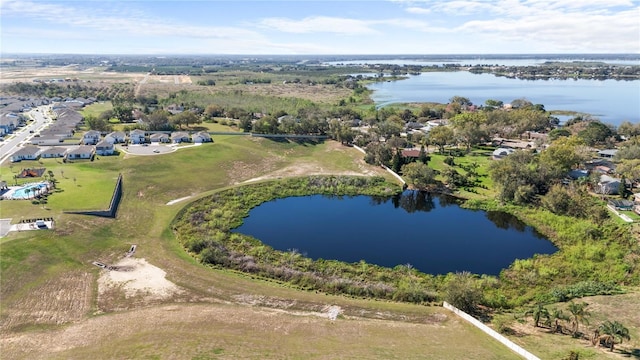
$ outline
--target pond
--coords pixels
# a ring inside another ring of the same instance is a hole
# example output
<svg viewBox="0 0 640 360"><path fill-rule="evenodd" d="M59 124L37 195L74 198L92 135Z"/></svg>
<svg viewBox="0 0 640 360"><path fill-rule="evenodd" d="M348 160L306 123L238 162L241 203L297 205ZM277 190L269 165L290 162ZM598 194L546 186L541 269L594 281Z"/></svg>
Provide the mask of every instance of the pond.
<svg viewBox="0 0 640 360"><path fill-rule="evenodd" d="M495 275L508 266L516 259L530 258L535 254L550 254L558 250L552 243L511 215L499 212L475 211L461 208L455 198L414 191L406 191L400 195L392 197L357 196L353 197L325 196L319 195L278 199L263 204L251 210L250 214L234 232L250 235L280 251L296 251L315 260L320 258L352 262L363 261L387 267L410 264L421 272L432 274L445 274L451 272L469 271L473 273Z"/></svg>

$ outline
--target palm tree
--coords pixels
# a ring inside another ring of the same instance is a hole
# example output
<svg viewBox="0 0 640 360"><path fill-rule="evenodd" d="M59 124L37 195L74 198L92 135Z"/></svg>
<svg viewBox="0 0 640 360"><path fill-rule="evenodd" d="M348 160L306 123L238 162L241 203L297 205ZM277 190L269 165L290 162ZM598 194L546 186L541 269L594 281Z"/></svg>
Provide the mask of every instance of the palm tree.
<svg viewBox="0 0 640 360"><path fill-rule="evenodd" d="M590 312L586 308L589 304L585 302L580 303L576 303L572 301L569 304L567 308L571 314L570 319L572 326L572 333L574 337L578 332L580 323L588 325L589 323L587 318L590 316Z"/></svg>
<svg viewBox="0 0 640 360"><path fill-rule="evenodd" d="M534 321L534 325L535 327L539 327L540 320L543 318L549 320L550 316L550 314L548 310L542 303L538 303L535 307L525 312L524 316L532 316Z"/></svg>
<svg viewBox="0 0 640 360"><path fill-rule="evenodd" d="M612 352L616 343L622 343L624 339L630 340L629 330L627 328L617 321L610 322L612 321L607 320L599 326L594 335L593 342L595 346L603 342L608 345ZM604 335L599 335L601 333Z"/></svg>
<svg viewBox="0 0 640 360"><path fill-rule="evenodd" d="M564 313L562 309L555 308L551 310L550 317L550 322L553 321L554 323L552 327L552 331L555 333L559 332L562 333L563 331L563 327L559 322L560 320L564 321L568 321L569 320L569 316L568 315Z"/></svg>

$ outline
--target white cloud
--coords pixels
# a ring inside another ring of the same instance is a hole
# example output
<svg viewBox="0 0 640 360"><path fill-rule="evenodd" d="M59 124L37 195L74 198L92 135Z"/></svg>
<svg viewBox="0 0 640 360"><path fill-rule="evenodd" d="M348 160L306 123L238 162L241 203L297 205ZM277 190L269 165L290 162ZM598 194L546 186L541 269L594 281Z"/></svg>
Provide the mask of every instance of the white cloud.
<svg viewBox="0 0 640 360"><path fill-rule="evenodd" d="M91 11L74 7L55 4L46 4L37 2L5 0L2 5L3 16L19 16L23 18L33 18L46 21L55 24L96 30L109 34L125 34L129 36L171 36L193 38L261 38L260 34L246 29L233 27L195 26L168 21L163 19L150 17L133 11L127 12L120 9L115 10L101 9L101 11Z"/></svg>
<svg viewBox="0 0 640 360"><path fill-rule="evenodd" d="M432 10L428 8L418 7L409 7L405 9L406 12L414 14L431 14L432 12Z"/></svg>
<svg viewBox="0 0 640 360"><path fill-rule="evenodd" d="M259 23L264 27L288 33L335 33L351 35L370 34L374 34L378 32L369 26L371 25L364 21L354 19L318 16L314 16L298 20L283 18L270 18L264 19Z"/></svg>

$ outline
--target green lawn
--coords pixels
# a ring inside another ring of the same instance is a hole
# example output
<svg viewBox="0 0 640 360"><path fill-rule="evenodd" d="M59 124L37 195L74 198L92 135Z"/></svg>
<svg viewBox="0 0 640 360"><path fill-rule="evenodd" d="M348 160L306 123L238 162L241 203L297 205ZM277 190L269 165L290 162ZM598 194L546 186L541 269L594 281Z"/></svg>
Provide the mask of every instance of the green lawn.
<svg viewBox="0 0 640 360"><path fill-rule="evenodd" d="M102 113L107 110L109 110L113 109L113 104L109 101L102 101L100 102L96 102L90 105L85 106L80 112L83 116L89 116L89 115L97 117Z"/></svg>

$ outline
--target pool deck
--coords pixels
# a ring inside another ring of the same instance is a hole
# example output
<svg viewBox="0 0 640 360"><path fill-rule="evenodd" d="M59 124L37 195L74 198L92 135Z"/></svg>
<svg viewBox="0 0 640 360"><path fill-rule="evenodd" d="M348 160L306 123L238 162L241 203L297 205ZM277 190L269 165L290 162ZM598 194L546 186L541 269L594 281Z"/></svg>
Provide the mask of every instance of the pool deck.
<svg viewBox="0 0 640 360"><path fill-rule="evenodd" d="M2 199L9 200L29 200L46 193L49 191L49 186L48 182L36 182L34 183L25 184L20 186L9 186L7 191L1 194ZM35 196L33 195L29 196L26 198L22 197L14 198L13 195L17 190L27 187L31 187L39 185L44 183L48 185L46 185L46 190L40 189L36 192Z"/></svg>
<svg viewBox="0 0 640 360"><path fill-rule="evenodd" d="M15 224L11 224L11 218L7 219L0 219L0 238L7 236L9 232L16 231L20 232L23 231L43 230L54 229L54 220L45 220L44 223L46 227L40 228L37 226L35 221Z"/></svg>

